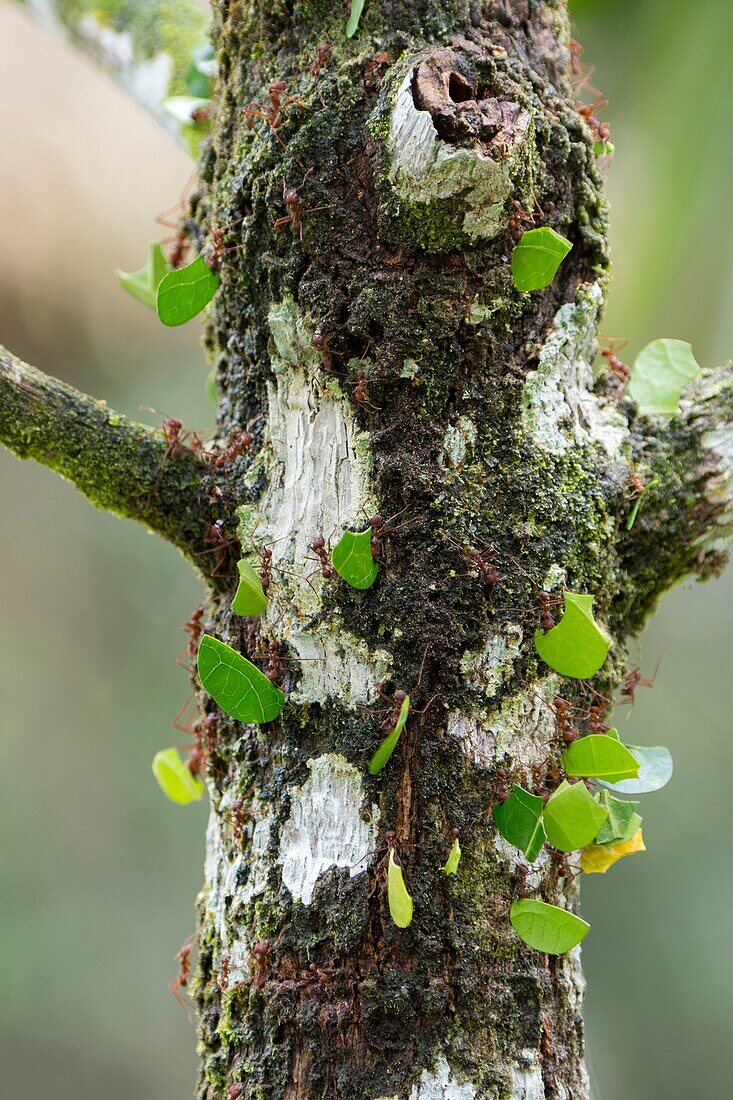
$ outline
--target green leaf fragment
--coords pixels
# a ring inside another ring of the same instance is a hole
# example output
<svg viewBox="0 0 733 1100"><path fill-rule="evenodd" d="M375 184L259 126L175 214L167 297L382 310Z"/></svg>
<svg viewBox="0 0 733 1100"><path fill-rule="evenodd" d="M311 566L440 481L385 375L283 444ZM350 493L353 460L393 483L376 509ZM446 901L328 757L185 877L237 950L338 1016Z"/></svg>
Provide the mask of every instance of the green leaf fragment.
<svg viewBox="0 0 733 1100"><path fill-rule="evenodd" d="M590 929L590 925L576 915L551 904L531 899L520 899L513 904L510 911L510 921L517 934L527 945L539 951L550 954L562 954L570 950L582 941Z"/></svg>
<svg viewBox="0 0 733 1100"><path fill-rule="evenodd" d="M562 261L572 248L572 243L549 227L542 227L524 232L512 255L512 272L515 288L520 291L527 292L545 288L551 284Z"/></svg>
<svg viewBox="0 0 733 1100"><path fill-rule="evenodd" d="M544 806L542 798L531 794L518 785L514 785L508 798L504 802L494 806L493 817L499 833L510 843L522 851L529 862L535 862L546 839L545 831L542 821Z"/></svg>
<svg viewBox="0 0 733 1100"><path fill-rule="evenodd" d="M157 288L165 275L170 269L170 265L158 242L151 242L149 246L148 258L144 267L138 271L130 273L117 269L116 275L122 287L132 296L151 309L155 309Z"/></svg>
<svg viewBox="0 0 733 1100"><path fill-rule="evenodd" d="M163 109L178 122L184 125L194 125L194 112L208 109L211 103L210 98L190 95L185 96L181 95L167 98L162 103Z"/></svg>
<svg viewBox="0 0 733 1100"><path fill-rule="evenodd" d="M572 593L566 590L564 594L565 608L563 617L559 624L547 632L537 630L534 637L535 647L541 659L553 669L565 676L582 680L592 676L603 666L610 646L610 638L598 625L593 616L592 607L594 599L592 595Z"/></svg>
<svg viewBox="0 0 733 1100"><path fill-rule="evenodd" d="M611 141L607 140L599 140L593 143L593 151L596 157L612 157L615 151L615 146Z"/></svg>
<svg viewBox="0 0 733 1100"><path fill-rule="evenodd" d="M164 277L158 286L156 304L159 319L168 326L177 326L187 322L203 310L214 295L219 285L220 279L218 273L213 272L203 258L199 256L191 263L181 268L170 270Z"/></svg>
<svg viewBox="0 0 733 1100"><path fill-rule="evenodd" d="M282 692L253 664L226 644L205 633L199 644L197 666L202 685L207 692L227 714L242 722L260 724L274 720L283 709L285 698Z"/></svg>
<svg viewBox="0 0 733 1100"><path fill-rule="evenodd" d="M561 851L566 852L575 851L591 843L608 816L607 811L595 801L582 782L571 786L565 779L545 805L543 821L545 830L549 843Z"/></svg>
<svg viewBox="0 0 733 1100"><path fill-rule="evenodd" d="M648 482L643 488L637 497L634 503L626 523L626 531L631 530L635 522L641 505L645 495L651 488L659 484L659 479L655 477Z"/></svg>
<svg viewBox="0 0 733 1100"><path fill-rule="evenodd" d="M411 922L413 914L413 901L407 890L401 866L394 861L394 849L390 849L388 867L387 885L388 893L388 904L391 917L396 926L406 928Z"/></svg>
<svg viewBox="0 0 733 1100"><path fill-rule="evenodd" d="M401 705L396 724L374 753L369 764L369 772L373 775L378 774L385 766L395 749L408 717L410 701L409 695L405 695L404 699Z"/></svg>
<svg viewBox="0 0 733 1100"><path fill-rule="evenodd" d="M608 818L601 827L593 842L597 845L614 844L630 840L642 824L642 817L634 811L639 802L621 800L613 797L607 790L602 790L598 796L598 803L608 812Z"/></svg>
<svg viewBox="0 0 733 1100"><path fill-rule="evenodd" d="M204 791L204 783L193 775L175 747L157 752L152 763L152 771L163 793L173 802L183 805L201 799Z"/></svg>
<svg viewBox="0 0 733 1100"><path fill-rule="evenodd" d="M366 0L351 0L351 5L350 12L346 28L346 37L350 38L355 35L365 6Z"/></svg>
<svg viewBox="0 0 733 1100"><path fill-rule="evenodd" d="M673 416L680 412L679 400L684 390L691 380L700 373L700 368L694 357L690 343L674 339L658 339L647 345L639 354L631 370L628 392L637 405L640 415L651 415Z"/></svg>
<svg viewBox="0 0 733 1100"><path fill-rule="evenodd" d="M461 850L458 838L456 837L447 860L444 866L444 872L449 875L456 875L461 856Z"/></svg>
<svg viewBox="0 0 733 1100"><path fill-rule="evenodd" d="M614 783L624 779L637 778L639 770L639 764L628 748L615 737L596 734L589 734L574 741L564 752L562 760L565 774L572 777L581 777L602 778L609 782Z"/></svg>
<svg viewBox="0 0 733 1100"><path fill-rule="evenodd" d="M650 747L627 746L639 764L639 773L637 778L613 783L602 780L597 780L602 786L617 793L634 795L653 792L663 788L671 779L673 772L673 762L672 757L668 749L662 746Z"/></svg>
<svg viewBox="0 0 733 1100"><path fill-rule="evenodd" d="M371 547L372 529L368 528L361 532L345 531L332 551L332 564L337 573L351 586L361 591L372 587L378 573L378 567L373 557Z"/></svg>
<svg viewBox="0 0 733 1100"><path fill-rule="evenodd" d="M259 616L265 610L268 601L263 589L260 578L250 562L245 557L237 563L240 580L231 606L234 614L242 616Z"/></svg>

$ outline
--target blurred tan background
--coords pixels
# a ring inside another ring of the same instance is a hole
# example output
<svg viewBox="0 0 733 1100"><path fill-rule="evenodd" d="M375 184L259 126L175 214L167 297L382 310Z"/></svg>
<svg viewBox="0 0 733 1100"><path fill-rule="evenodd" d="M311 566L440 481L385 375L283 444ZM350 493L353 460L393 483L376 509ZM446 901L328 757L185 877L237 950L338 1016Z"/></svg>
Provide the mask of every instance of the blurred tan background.
<svg viewBox="0 0 733 1100"><path fill-rule="evenodd" d="M2 875L0 915L0 1095L19 1100L51 1095L57 1100L176 1100L191 1095L195 1070L194 1029L166 987L177 971L171 958L194 926L193 901L201 876L206 807L176 808L162 798L148 770L154 751L180 740L169 722L187 695L186 677L174 662L183 645L182 625L199 598L199 586L177 553L136 527L95 511L56 476L0 452L0 720ZM676 760L675 780L643 805L648 852L584 883L583 913L594 925L583 951L590 988L586 1007L594 1100L684 1100L728 1097L733 1076L733 953L730 946L733 741L731 737L733 572L712 586L684 585L669 595L638 647L637 658L648 676L662 657L654 690L641 689L633 715L619 715L624 737L633 742L669 744ZM138 407L149 404L202 429L211 421L196 325L172 332L118 289L113 270L141 267L149 240L161 236L153 216L176 202L191 172L190 160L82 58L38 28L8 0L0 0L0 151L3 224L0 275L0 340L37 365L101 397L130 415L158 422ZM629 357L657 335L689 339L701 364L718 364L733 354L733 70L729 64L733 8L726 0L576 0L579 35L605 94L617 152L608 176L616 270L604 332L630 340Z"/></svg>

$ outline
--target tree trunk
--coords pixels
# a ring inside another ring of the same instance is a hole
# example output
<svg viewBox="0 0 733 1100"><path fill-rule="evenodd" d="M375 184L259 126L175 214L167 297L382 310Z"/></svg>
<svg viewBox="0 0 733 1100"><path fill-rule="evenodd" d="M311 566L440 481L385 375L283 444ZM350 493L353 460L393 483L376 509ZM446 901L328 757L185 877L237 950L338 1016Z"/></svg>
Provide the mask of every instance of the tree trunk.
<svg viewBox="0 0 733 1100"><path fill-rule="evenodd" d="M565 0L367 0L357 36L345 39L345 6L335 0L218 0L213 21L219 81L214 122L187 228L204 254L219 263L222 278L205 335L219 386L218 441L248 429L255 440L244 460L203 473L203 492L233 543L230 554L198 558L215 574L204 620L207 631L252 657L274 648L288 702L278 722L244 727L199 698L215 721L206 767L211 804L204 886L199 898L199 970L192 989L200 1010L201 1098L377 1100L587 1098L580 1006L583 984L578 951L552 958L523 946L508 923L509 907L520 891L567 908L578 905L574 865L557 852L531 865L497 836L490 809L512 781L542 793L557 782L561 749L552 706L558 693L585 712L611 698L626 669L625 639L639 630L661 592L690 570L707 577L722 566L721 541L730 531L731 373L705 373L693 386L681 420L640 419L616 377L591 370L608 271L605 209L590 129L576 111L570 83L570 32ZM610 659L592 685L565 681L541 664L532 645L540 590L559 596L564 588L595 594L595 612L614 638ZM364 593L322 573L309 545L318 534L330 541L377 513L389 517L378 581ZM533 224L553 226L574 245L549 289L522 295L513 286L509 259L519 233ZM270 549L273 564L269 606L261 621L237 618L231 611L239 546L244 554ZM381 692L409 691L412 711L394 756L376 777L366 767L384 734ZM414 920L404 931L391 922L387 906L385 856L393 845L414 901ZM629 531L631 478L642 463L647 481L657 480ZM442 871L457 829L463 859L455 878ZM159 529L195 558L190 531L176 539L151 510Z"/></svg>

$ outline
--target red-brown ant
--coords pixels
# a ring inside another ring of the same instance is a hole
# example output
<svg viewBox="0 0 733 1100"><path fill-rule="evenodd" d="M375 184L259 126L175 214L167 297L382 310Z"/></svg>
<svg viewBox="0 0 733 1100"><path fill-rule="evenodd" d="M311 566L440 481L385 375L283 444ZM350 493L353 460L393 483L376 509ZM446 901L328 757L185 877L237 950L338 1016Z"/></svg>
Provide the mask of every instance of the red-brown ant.
<svg viewBox="0 0 733 1100"><path fill-rule="evenodd" d="M628 342L625 340L621 342L615 341L609 341L608 347L603 347L600 352L601 356L605 359L609 366L611 373L620 383L625 384L628 380L630 374L630 370L627 364L618 357L615 352L624 348Z"/></svg>
<svg viewBox="0 0 733 1100"><path fill-rule="evenodd" d="M198 552L197 556L216 555L214 566L211 573L211 577L224 576L232 548L237 545L237 538L227 537L224 533L224 521L220 519L208 525L205 538L207 548Z"/></svg>
<svg viewBox="0 0 733 1100"><path fill-rule="evenodd" d="M250 452L254 438L251 432L247 428L243 431L235 432L230 435L228 446L226 450L217 454L213 458L213 462L216 467L220 468L230 464L243 455Z"/></svg>
<svg viewBox="0 0 733 1100"><path fill-rule="evenodd" d="M462 554L468 559L478 572L488 596L491 596L499 580L499 575L496 565L486 557L487 553L495 549L489 544L480 551L472 546L467 549L460 547L458 543L451 539L451 543L460 549Z"/></svg>
<svg viewBox="0 0 733 1100"><path fill-rule="evenodd" d="M529 867L525 864L519 864L517 867L517 893L519 898L524 899L530 896L531 891L527 883L527 879L529 874Z"/></svg>
<svg viewBox="0 0 733 1100"><path fill-rule="evenodd" d="M319 44L316 48L314 59L310 69L313 76L318 80L321 70L330 59L332 52L332 47L327 44Z"/></svg>
<svg viewBox="0 0 733 1100"><path fill-rule="evenodd" d="M321 573L324 579L329 580L333 579L336 575L336 571L331 563L324 536L320 534L314 538L310 544L310 548L316 556L315 558L309 558L306 560L317 560L320 565Z"/></svg>
<svg viewBox="0 0 733 1100"><path fill-rule="evenodd" d="M359 372L355 382L350 384L353 386L353 397L358 409L369 408L375 411L381 411L380 407L376 406L368 400L367 388L368 382L366 374L363 368Z"/></svg>
<svg viewBox="0 0 733 1100"><path fill-rule="evenodd" d="M293 232L298 234L300 242L302 241L304 232L302 216L305 208L299 196L299 190L295 188L288 188L283 180L283 200L289 213L275 220L273 228L278 229L286 225L290 225Z"/></svg>
<svg viewBox="0 0 733 1100"><path fill-rule="evenodd" d="M561 697L555 696L552 707L555 716L557 731L564 743L568 745L577 739L579 735L579 731L573 726L570 720L570 715L572 711L571 703Z"/></svg>
<svg viewBox="0 0 733 1100"><path fill-rule="evenodd" d="M643 677L638 667L629 671L624 680L620 689L620 694L628 699L633 707L635 703L635 691L640 686L653 687L656 676L656 670L652 679Z"/></svg>
<svg viewBox="0 0 733 1100"><path fill-rule="evenodd" d="M585 119L597 140L604 141L610 139L610 128L608 124L600 121L595 117L595 113L607 106L607 101L598 93L592 104L582 105L577 108L578 113Z"/></svg>
<svg viewBox="0 0 733 1100"><path fill-rule="evenodd" d="M251 980L256 990L260 993L266 983L266 975L271 949L270 940L264 939L257 942L251 950L251 959L253 964L254 972L253 976Z"/></svg>
<svg viewBox="0 0 733 1100"><path fill-rule="evenodd" d="M322 364L324 370L331 372L333 368L333 358L330 350L328 338L324 335L320 329L316 329L313 335L311 343L321 354Z"/></svg>
<svg viewBox="0 0 733 1100"><path fill-rule="evenodd" d="M190 957L196 937L192 936L185 942L175 956L175 960L179 965L179 971L177 977L169 985L169 990L184 1007L188 1010L189 1006L180 991L187 988L191 968Z"/></svg>
<svg viewBox="0 0 733 1100"><path fill-rule="evenodd" d="M247 1087L244 1083L239 1082L228 1085L228 1100L240 1100L240 1098L244 1097Z"/></svg>
<svg viewBox="0 0 733 1100"><path fill-rule="evenodd" d="M201 455L203 444L197 433L190 429L184 430L181 420L171 417L166 417L163 422L162 429L167 449L163 457L163 463L169 459L178 460L186 451ZM192 439L192 446L187 443L188 439Z"/></svg>
<svg viewBox="0 0 733 1100"><path fill-rule="evenodd" d="M295 105L303 107L308 106L302 100L286 92L287 86L284 80L278 80L268 85L268 102L264 104L258 101L254 101L244 109L244 115L250 125L254 125L254 119L264 119L273 132L278 129L282 122L282 113L287 107ZM285 147L278 135L275 135L283 146Z"/></svg>
<svg viewBox="0 0 733 1100"><path fill-rule="evenodd" d="M183 630L189 635L189 639L185 654L193 664L196 659L200 639L203 632L203 625L201 621L205 611L204 605L199 605L191 615L190 619L184 625Z"/></svg>
<svg viewBox="0 0 733 1100"><path fill-rule="evenodd" d="M228 986L231 961L230 955L225 953L221 955L218 982L219 987L222 991L226 990Z"/></svg>
<svg viewBox="0 0 733 1100"><path fill-rule="evenodd" d="M407 521L395 528L390 525L407 509L403 509L386 520L380 513L367 518L367 523L372 529L371 550L374 561L386 566L386 552L384 538L387 533L393 533L411 521Z"/></svg>

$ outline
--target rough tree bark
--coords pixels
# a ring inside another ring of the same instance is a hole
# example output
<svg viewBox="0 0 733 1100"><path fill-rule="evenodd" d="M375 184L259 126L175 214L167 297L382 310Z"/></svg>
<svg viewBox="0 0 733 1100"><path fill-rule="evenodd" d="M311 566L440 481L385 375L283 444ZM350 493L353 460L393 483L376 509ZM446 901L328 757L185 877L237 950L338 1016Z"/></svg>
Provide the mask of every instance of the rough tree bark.
<svg viewBox="0 0 733 1100"><path fill-rule="evenodd" d="M219 386L218 443L247 427L256 439L251 452L226 469L200 467L186 454L165 464L171 497L157 502L168 521L134 506L118 482L88 495L156 527L199 563L214 516L236 543L223 575L212 579L205 615L206 630L248 654L279 641L288 704L278 722L246 728L199 700L218 720L207 766L211 811L199 921L200 1097L538 1100L585 1097L579 951L551 959L522 946L507 921L524 858L497 837L489 809L508 780L539 787L556 771L561 749L549 703L558 692L587 706L589 686L571 687L539 662L532 645L538 589L593 592L597 614L613 636L611 656L592 688L610 699L626 669L626 639L639 631L661 593L685 574L717 574L731 528L731 370L702 372L673 421L641 418L615 378L591 370L608 272L605 207L588 128L576 111L569 81L569 24L564 0L368 0L358 36L347 41L341 0L221 0L212 6L219 82L213 127L187 226L205 256L222 230L221 285L207 321L206 342ZM377 583L363 594L311 571L309 544L317 533L332 538L376 511L395 519ZM550 289L527 295L514 291L509 263L517 226L517 205L570 238L574 246ZM5 355L0 372L0 439L19 453L50 463L54 448L27 444L42 405L58 400L54 386L28 404L17 362ZM268 545L274 554L270 607L259 624L237 619L230 611L235 556ZM372 779L365 766L380 737L379 684L411 691L415 711L387 770ZM384 876L385 831L392 831L416 907L412 926L400 932L387 916ZM578 903L571 862L542 856L525 879L534 896L568 907ZM630 476L639 469L656 482L629 532ZM490 593L464 552L473 546L496 564L499 582ZM464 856L455 880L441 872L456 827ZM139 470L126 428L112 452Z"/></svg>

